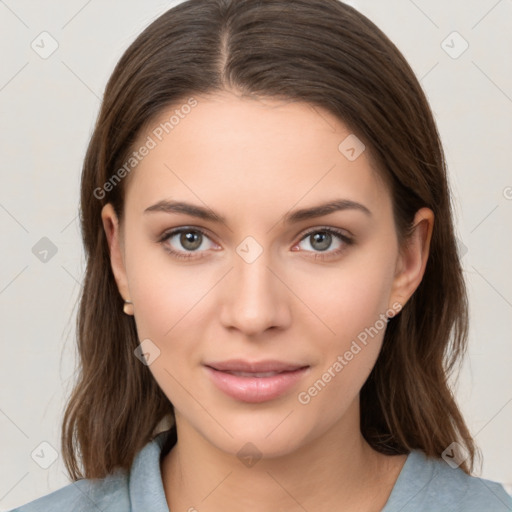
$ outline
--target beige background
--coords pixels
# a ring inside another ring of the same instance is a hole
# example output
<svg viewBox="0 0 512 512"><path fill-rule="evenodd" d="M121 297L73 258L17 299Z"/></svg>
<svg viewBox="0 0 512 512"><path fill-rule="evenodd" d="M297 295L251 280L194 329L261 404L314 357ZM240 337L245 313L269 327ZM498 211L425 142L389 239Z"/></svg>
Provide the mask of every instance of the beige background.
<svg viewBox="0 0 512 512"><path fill-rule="evenodd" d="M65 395L70 391L74 360L74 306L78 295L84 264L77 215L80 168L106 81L123 51L150 21L178 2L121 0L74 0L68 1L0 0L0 44L3 52L0 73L0 222L3 249L0 270L1 351L0 394L0 511L10 509L68 484L59 452L60 421ZM458 236L466 251L463 260L470 296L472 321L469 356L462 373L457 395L472 431L484 454L483 477L505 483L512 493L511 437L512 417L512 274L509 266L512 259L512 59L512 1L362 0L351 3L383 29L406 56L422 83L433 108L446 151L457 219ZM47 59L39 55L50 50L59 45ZM55 460L46 470L36 463L48 464Z"/></svg>

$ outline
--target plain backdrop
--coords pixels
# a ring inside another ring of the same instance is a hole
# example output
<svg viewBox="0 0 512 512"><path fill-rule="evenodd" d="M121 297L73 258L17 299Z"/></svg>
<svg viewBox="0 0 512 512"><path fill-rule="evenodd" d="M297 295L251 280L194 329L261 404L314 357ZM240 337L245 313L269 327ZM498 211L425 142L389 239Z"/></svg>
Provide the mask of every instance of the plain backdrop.
<svg viewBox="0 0 512 512"><path fill-rule="evenodd" d="M0 220L2 243L0 274L1 347L0 400L0 511L9 509L69 484L59 451L62 410L71 386L75 362L74 329L77 299L85 266L77 216L81 164L107 79L124 50L149 23L178 2L159 0L67 0L8 0L0 1L0 35L1 55L0 78ZM471 325L469 352L455 393L485 460L480 476L503 483L512 493L512 371L512 272L512 170L512 1L362 0L350 3L376 23L401 50L418 76L434 111L448 161L458 235L470 297Z"/></svg>

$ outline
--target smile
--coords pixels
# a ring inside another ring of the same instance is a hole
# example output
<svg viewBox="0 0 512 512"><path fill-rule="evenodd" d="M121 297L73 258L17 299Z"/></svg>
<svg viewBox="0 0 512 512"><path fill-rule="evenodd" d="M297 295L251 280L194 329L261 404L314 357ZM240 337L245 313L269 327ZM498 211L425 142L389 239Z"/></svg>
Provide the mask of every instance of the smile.
<svg viewBox="0 0 512 512"><path fill-rule="evenodd" d="M237 400L250 403L260 403L274 399L284 394L300 381L310 370L309 365L294 365L271 361L250 363L238 360L221 363L212 363L204 366L210 380L214 386L225 394Z"/></svg>

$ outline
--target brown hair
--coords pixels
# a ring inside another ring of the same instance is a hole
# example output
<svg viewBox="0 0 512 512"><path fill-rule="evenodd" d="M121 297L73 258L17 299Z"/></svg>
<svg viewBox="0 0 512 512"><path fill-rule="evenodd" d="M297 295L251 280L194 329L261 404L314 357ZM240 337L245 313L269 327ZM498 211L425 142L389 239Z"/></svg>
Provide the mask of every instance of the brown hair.
<svg viewBox="0 0 512 512"><path fill-rule="evenodd" d="M62 428L62 454L71 479L104 477L118 467L128 469L138 451L153 438L162 419L173 421L173 407L148 370L133 354L139 342L133 317L122 314L123 304L111 269L108 246L101 220L101 208L110 201L122 219L124 179L98 199L97 193L124 164L143 129L166 109L193 96L227 90L238 90L242 95L302 101L328 109L364 141L391 193L398 240L405 241L416 211L422 207L432 208L436 219L424 278L401 312L389 321L380 355L360 394L362 435L375 450L388 454L404 454L416 448L436 458L455 440L470 453L461 468L470 474L478 451L454 399L447 380L466 350L469 307L455 238L445 160L435 122L422 88L402 54L380 29L359 12L337 0L187 0L166 12L145 29L123 54L107 85L101 109L84 161L81 186L81 222L87 265L77 322L79 374L65 411Z"/></svg>

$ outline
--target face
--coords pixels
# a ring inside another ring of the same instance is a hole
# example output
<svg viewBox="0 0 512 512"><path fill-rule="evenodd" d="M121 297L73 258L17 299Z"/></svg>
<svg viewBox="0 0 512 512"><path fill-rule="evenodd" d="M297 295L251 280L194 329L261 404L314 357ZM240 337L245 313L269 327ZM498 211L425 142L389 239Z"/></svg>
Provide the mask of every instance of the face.
<svg viewBox="0 0 512 512"><path fill-rule="evenodd" d="M192 429L211 444L233 455L249 441L269 457L296 450L336 427L358 426L358 393L378 358L388 316L396 315L422 279L432 224L427 210L417 213L418 236L405 254L399 250L389 191L371 166L369 152L356 145L347 127L327 111L304 103L245 99L225 93L213 96L196 97L197 104L168 134L152 131L170 118L175 109L167 110L140 139L139 147L151 137L155 144L128 178L123 222L120 227L110 204L101 213L111 249L112 265L121 296L132 301L138 336L150 358L150 371L175 408L179 429ZM329 202L338 206L311 216L306 212Z"/></svg>

